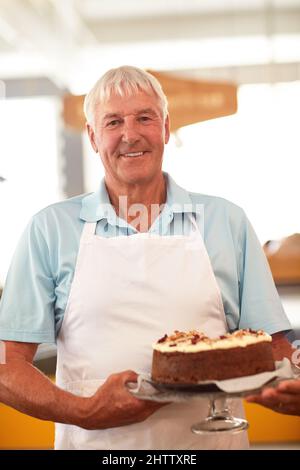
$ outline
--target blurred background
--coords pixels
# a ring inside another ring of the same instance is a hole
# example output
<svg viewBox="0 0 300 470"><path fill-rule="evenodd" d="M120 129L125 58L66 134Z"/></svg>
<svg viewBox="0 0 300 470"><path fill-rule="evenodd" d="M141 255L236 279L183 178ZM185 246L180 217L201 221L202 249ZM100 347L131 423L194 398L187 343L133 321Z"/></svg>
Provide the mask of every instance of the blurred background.
<svg viewBox="0 0 300 470"><path fill-rule="evenodd" d="M244 208L255 229L268 257L277 286L288 315L298 335L300 328L300 200L299 167L300 142L299 135L300 111L300 0L114 0L0 0L0 201L1 219L0 242L0 287L4 285L9 264L17 242L30 217L45 206L59 200L96 189L103 172L98 156L93 154L84 131L84 122L81 109L82 99L102 73L109 68L127 64L151 70L163 83L169 99L173 134L166 150L164 169L172 174L177 183L193 191L217 195L227 198ZM260 408L253 419L261 423L253 427L252 442L300 442L300 419L266 427L275 414L267 414ZM48 447L52 429L45 428L44 441L38 440L44 433L32 431L33 441L25 441L31 433L13 432L23 419L10 410L7 415L0 406L0 423L6 415L6 425L12 431L0 437L0 447ZM55 346L43 346L35 361L45 371L52 375L55 365ZM25 429L38 421L27 418ZM249 414L258 408L253 404Z"/></svg>

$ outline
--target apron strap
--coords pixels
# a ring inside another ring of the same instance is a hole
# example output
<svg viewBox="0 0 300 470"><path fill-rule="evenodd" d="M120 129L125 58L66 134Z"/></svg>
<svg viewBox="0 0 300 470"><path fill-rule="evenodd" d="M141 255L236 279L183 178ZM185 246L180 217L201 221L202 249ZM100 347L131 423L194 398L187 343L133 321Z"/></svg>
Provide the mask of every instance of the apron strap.
<svg viewBox="0 0 300 470"><path fill-rule="evenodd" d="M97 222L85 222L82 233L81 237L81 241L84 242L89 242L92 236L93 237L95 235Z"/></svg>
<svg viewBox="0 0 300 470"><path fill-rule="evenodd" d="M196 216L195 216L192 214L188 214L189 219L192 225L192 229L191 231L195 233L196 232L198 232L200 235L200 230L196 221Z"/></svg>

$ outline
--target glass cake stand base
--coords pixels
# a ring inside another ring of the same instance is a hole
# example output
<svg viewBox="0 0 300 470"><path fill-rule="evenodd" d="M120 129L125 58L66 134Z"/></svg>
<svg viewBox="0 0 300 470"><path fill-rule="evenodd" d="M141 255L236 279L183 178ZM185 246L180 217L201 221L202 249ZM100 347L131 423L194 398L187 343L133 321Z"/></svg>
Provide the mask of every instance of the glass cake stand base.
<svg viewBox="0 0 300 470"><path fill-rule="evenodd" d="M204 420L191 426L191 431L196 434L207 434L219 432L226 433L238 433L246 430L249 426L248 422L244 419L238 418L232 416L230 410L226 405L226 401L222 400L223 407L221 410L217 410L216 405L216 399L211 399L209 413L208 417Z"/></svg>

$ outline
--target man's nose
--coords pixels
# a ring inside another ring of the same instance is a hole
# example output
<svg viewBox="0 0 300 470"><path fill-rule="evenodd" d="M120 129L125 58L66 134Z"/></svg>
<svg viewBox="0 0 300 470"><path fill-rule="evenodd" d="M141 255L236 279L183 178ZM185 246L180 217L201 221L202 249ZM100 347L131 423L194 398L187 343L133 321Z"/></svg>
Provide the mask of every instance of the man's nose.
<svg viewBox="0 0 300 470"><path fill-rule="evenodd" d="M123 126L123 133L122 137L123 141L129 144L133 144L139 140L139 135L137 126L135 122L129 121L130 122L125 122Z"/></svg>

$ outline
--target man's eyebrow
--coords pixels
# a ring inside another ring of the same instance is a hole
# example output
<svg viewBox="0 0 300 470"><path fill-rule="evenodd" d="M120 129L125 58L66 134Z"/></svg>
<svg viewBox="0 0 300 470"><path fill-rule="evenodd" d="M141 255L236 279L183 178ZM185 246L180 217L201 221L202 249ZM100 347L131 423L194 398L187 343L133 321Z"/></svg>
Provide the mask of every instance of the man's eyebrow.
<svg viewBox="0 0 300 470"><path fill-rule="evenodd" d="M108 113L104 115L103 118L104 119L106 119L117 118L121 116L119 113Z"/></svg>
<svg viewBox="0 0 300 470"><path fill-rule="evenodd" d="M157 113L151 108L146 108L142 109L138 109L133 112L136 114L148 114L157 115Z"/></svg>
<svg viewBox="0 0 300 470"><path fill-rule="evenodd" d="M140 108L133 110L133 114L136 115L145 114L149 114L155 116L157 116L157 112L155 112L155 110L151 108L147 108L139 109ZM104 120L118 118L122 118L123 113L121 112L115 112L113 113L108 113L104 115L102 119Z"/></svg>

